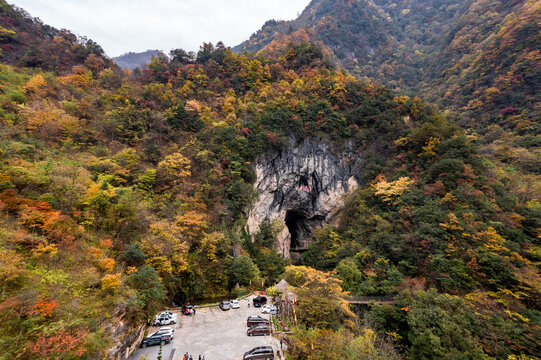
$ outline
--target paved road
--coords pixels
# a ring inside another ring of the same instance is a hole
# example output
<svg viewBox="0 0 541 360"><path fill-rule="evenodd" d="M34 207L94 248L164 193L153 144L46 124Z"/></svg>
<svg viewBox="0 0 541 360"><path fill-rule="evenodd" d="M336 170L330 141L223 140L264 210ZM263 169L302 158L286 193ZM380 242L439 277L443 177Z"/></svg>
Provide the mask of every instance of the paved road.
<svg viewBox="0 0 541 360"><path fill-rule="evenodd" d="M256 346L272 345L276 351L279 347L279 341L271 336L263 336L247 337L246 332L246 318L251 315L260 315L269 319L269 315L262 315L259 308L248 307L248 299L240 301L240 309L233 309L226 311L221 311L218 307L197 309L196 316L184 316L179 313L179 323L175 325L175 337L172 343L164 346L162 352L162 360L181 360L184 353L188 352L192 355L194 360L198 360L199 355L204 355L206 360L241 360L244 353ZM142 349L138 349L130 360L157 360L159 346L153 346ZM160 327L151 327L148 332L156 331ZM174 348L175 352L174 358L170 358L171 353Z"/></svg>

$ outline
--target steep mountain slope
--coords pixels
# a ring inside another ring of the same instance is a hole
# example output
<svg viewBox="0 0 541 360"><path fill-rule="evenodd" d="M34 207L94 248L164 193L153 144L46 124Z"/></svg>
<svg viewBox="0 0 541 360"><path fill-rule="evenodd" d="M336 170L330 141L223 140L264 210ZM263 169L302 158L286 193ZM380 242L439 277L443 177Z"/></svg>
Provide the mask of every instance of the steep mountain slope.
<svg viewBox="0 0 541 360"><path fill-rule="evenodd" d="M333 53L336 61L354 75L374 79L389 86L396 91L415 92L435 102L443 104L449 109L459 110L466 118L473 117L477 119L465 122L469 125L493 122L499 117L526 112L522 115L529 120L539 115L541 72L541 39L539 31L541 9L537 1L527 0L465 0L392 1L388 0L313 0L297 20L286 22L269 21L247 41L235 47L235 51L259 51L276 39L283 39L283 35L303 29L313 41L320 41Z"/></svg>
<svg viewBox="0 0 541 360"><path fill-rule="evenodd" d="M146 50L148 51L137 53L131 52L112 58L115 63L122 68L127 68L131 70L138 68L142 69L148 66L151 61L153 56L157 56L164 52L159 50Z"/></svg>
<svg viewBox="0 0 541 360"><path fill-rule="evenodd" d="M92 71L97 72L106 67L112 65L111 61L106 57L102 48L95 42L84 37L78 37L66 29L59 30L42 23L39 19L31 17L25 10L10 5L4 0L0 0L0 59L5 63L30 67L39 67L45 70L61 72L69 70L76 65L86 64Z"/></svg>
<svg viewBox="0 0 541 360"><path fill-rule="evenodd" d="M105 68L96 77L81 65L62 77L36 69L0 65L0 276L4 285L0 296L0 343L7 359L80 359L104 357L108 347L137 338L136 331L114 339L116 315L139 325L171 298L178 304L189 299L225 295L237 285L274 284L285 270L284 245L297 254L296 260L324 272L324 282L357 295L396 295L400 306L372 307L368 314L375 334L391 333L407 358L416 359L419 352L436 359L441 354L504 359L513 354L536 354L541 320L539 279L541 208L530 188L518 185L511 174L494 172L462 130L420 99L392 95L386 88L345 75L326 63L323 51L307 44L289 47L281 59L264 61L205 44L194 62L179 58L158 57L135 78ZM284 210L271 221L262 221L254 234L243 231L248 210L257 205L255 193L276 190L252 186L267 154L282 154L285 163L299 155L291 146L313 144L303 157L321 165L293 167L283 178L290 178ZM312 301L310 297L321 293L305 289L302 302L298 318L317 335L351 341L363 341L349 311L341 319L333 313L317 311L330 304L327 295ZM332 196L332 187L345 182L351 174L357 180L336 225L325 224L326 216L317 217L318 195ZM333 159L346 176L321 180ZM299 328L293 351L309 348L312 342ZM289 228L290 236L279 238L283 223ZM426 314L439 313L436 324ZM425 342L427 332L434 341Z"/></svg>
<svg viewBox="0 0 541 360"><path fill-rule="evenodd" d="M304 42L309 32L301 30L283 36L302 43L266 47L275 57L236 54L222 45L203 44L195 57L180 49L171 52L173 59L158 55L145 70L129 75L115 67L95 67L94 61L46 72L40 67L0 65L0 359L45 360L114 359L138 338L146 320L166 304L211 297L230 296L275 284L283 274L300 295L295 320L286 324L294 333L288 340L289 356L301 359L510 359L532 360L541 352L541 227L540 182L525 182L512 171L498 168L481 155L474 136L469 136L436 108L417 97L396 95L380 84L355 78L336 69L328 59L329 51ZM371 305L355 316L344 298L344 290L358 296L394 296L396 305ZM303 266L287 267L287 248ZM247 220L249 214L257 214L256 222Z"/></svg>

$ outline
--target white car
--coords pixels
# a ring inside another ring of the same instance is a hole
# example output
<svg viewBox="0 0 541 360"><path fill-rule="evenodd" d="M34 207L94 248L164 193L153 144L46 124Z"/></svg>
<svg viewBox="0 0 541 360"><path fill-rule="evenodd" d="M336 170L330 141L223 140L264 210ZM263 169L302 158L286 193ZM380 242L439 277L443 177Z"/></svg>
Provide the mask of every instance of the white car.
<svg viewBox="0 0 541 360"><path fill-rule="evenodd" d="M232 309L236 309L240 308L240 305L238 300L231 300L230 303L230 305Z"/></svg>
<svg viewBox="0 0 541 360"><path fill-rule="evenodd" d="M174 329L171 327L162 327L163 328L159 328L161 329L152 335L160 334L169 335L170 335L172 340L174 337Z"/></svg>
<svg viewBox="0 0 541 360"><path fill-rule="evenodd" d="M264 307L263 305L261 312L264 314L275 314L277 310L276 306L272 305L265 305Z"/></svg>
<svg viewBox="0 0 541 360"><path fill-rule="evenodd" d="M163 312L159 314L158 314L154 320L154 325L157 326L169 325L177 323L178 319L178 315L174 313L170 312Z"/></svg>

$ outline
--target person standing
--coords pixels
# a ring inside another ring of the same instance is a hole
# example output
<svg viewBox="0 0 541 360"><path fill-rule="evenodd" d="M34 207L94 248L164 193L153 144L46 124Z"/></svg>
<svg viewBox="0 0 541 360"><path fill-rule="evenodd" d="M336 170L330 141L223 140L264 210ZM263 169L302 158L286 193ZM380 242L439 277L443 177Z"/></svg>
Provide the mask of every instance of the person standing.
<svg viewBox="0 0 541 360"><path fill-rule="evenodd" d="M190 355L189 358L189 360L193 360L192 355Z"/></svg>
<svg viewBox="0 0 541 360"><path fill-rule="evenodd" d="M197 315L196 314L196 309L194 306L193 311L193 316Z"/></svg>
<svg viewBox="0 0 541 360"><path fill-rule="evenodd" d="M201 355L199 355L199 360L202 360Z"/></svg>

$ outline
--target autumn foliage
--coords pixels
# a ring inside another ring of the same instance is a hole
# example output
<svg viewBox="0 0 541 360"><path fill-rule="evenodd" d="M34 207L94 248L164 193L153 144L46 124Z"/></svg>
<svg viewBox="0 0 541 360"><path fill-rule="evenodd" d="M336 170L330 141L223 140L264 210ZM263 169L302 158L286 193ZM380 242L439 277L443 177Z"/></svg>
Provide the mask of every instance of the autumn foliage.
<svg viewBox="0 0 541 360"><path fill-rule="evenodd" d="M398 94L375 82L357 79L333 65L331 53L310 40L310 32L292 29L275 42L269 38L267 52L237 54L223 44L204 43L196 54L174 49L170 58L158 54L145 69L126 72L113 67L92 42L38 24L0 1L0 47L5 51L0 70L0 338L4 357L25 359L78 359L107 357L107 345L121 341L110 330L121 315L136 325L154 316L169 300L229 297L236 285L272 287L284 275L300 296L295 316L287 326L296 326L291 349L300 358L356 358L383 359L496 358L534 355L539 340L540 318L541 205L536 125L507 92L529 80L523 69L536 58L533 49L512 75L497 71L474 98L468 96L465 111L486 125L482 132L466 131L454 122L456 112L444 112L418 97ZM346 144L362 154L363 167L356 175L359 187L346 196L334 222L311 230L299 266L294 266L277 251L277 238L284 228L282 221L265 221L257 233L248 233L245 217L256 198L254 164L266 155L281 152L287 144L309 139L324 139L338 149ZM392 297L395 304L369 304L357 315L346 302L346 296ZM468 63L478 61L461 55L468 68L454 70L457 79L487 79ZM518 21L509 18L502 23L511 33L498 33L503 45L511 47ZM459 31L447 50L469 49L468 34ZM416 2L375 2L394 14ZM404 12L399 20L421 13L455 9L442 3L438 9ZM362 7L363 2L336 1L336 8ZM450 98L476 86L451 87ZM497 64L493 40L484 49ZM423 60L406 46L398 54ZM332 31L332 21L328 17L316 26ZM359 69L377 66L375 61L358 62ZM44 30L50 35L33 40L31 33ZM397 71L391 65L377 68L380 72Z"/></svg>
<svg viewBox="0 0 541 360"><path fill-rule="evenodd" d="M122 283L121 282L121 275L122 274L119 273L115 274L108 274L104 276L101 280L101 286L103 290L113 292L113 293L119 289Z"/></svg>
<svg viewBox="0 0 541 360"><path fill-rule="evenodd" d="M39 315L47 318L48 317L52 317L53 313L53 310L57 308L59 305L58 301L54 300L39 299L34 305L34 311Z"/></svg>
<svg viewBox="0 0 541 360"><path fill-rule="evenodd" d="M84 346L86 343L86 337L89 333L88 329L81 328L77 329L66 329L62 328L51 335L42 335L33 343L27 348L27 352L32 356L37 356L40 358L48 359L79 358L83 357L87 352Z"/></svg>

